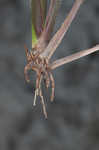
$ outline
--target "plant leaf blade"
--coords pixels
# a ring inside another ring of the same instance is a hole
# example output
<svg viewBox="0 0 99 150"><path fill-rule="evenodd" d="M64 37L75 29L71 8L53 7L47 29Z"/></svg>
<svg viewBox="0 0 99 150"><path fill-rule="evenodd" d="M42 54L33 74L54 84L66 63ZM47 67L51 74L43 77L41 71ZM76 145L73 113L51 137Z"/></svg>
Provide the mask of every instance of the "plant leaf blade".
<svg viewBox="0 0 99 150"><path fill-rule="evenodd" d="M46 14L47 0L31 0L31 9L32 13L31 11L32 19L32 40L33 46L36 41L37 43L37 40L40 36L43 30L45 22Z"/></svg>

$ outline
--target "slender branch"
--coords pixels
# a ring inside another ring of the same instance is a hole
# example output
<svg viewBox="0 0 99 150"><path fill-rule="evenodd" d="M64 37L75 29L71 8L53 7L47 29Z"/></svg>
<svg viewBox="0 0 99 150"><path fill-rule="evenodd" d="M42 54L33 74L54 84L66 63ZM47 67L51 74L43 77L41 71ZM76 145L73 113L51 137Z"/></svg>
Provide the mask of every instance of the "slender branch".
<svg viewBox="0 0 99 150"><path fill-rule="evenodd" d="M80 7L80 6L84 0L75 0L75 2L70 12L66 18L64 22L61 26L60 28L54 36L48 45L46 49L42 54L42 56L47 56L49 60L53 54L54 53L56 49L59 45L68 29L76 15Z"/></svg>
<svg viewBox="0 0 99 150"><path fill-rule="evenodd" d="M48 42L50 41L53 29L55 23L56 15L57 17L59 7L61 3L61 0L51 0L48 12L46 19L45 25L44 28L42 35L44 39Z"/></svg>
<svg viewBox="0 0 99 150"><path fill-rule="evenodd" d="M95 52L99 50L99 45L96 45L95 47L85 50L81 51L71 55L55 61L50 65L50 67L52 70L58 67L73 61L85 56Z"/></svg>
<svg viewBox="0 0 99 150"><path fill-rule="evenodd" d="M49 19L50 19L50 17L53 7L54 2L55 1L51 0L48 12L46 19L45 25L45 29L47 27Z"/></svg>

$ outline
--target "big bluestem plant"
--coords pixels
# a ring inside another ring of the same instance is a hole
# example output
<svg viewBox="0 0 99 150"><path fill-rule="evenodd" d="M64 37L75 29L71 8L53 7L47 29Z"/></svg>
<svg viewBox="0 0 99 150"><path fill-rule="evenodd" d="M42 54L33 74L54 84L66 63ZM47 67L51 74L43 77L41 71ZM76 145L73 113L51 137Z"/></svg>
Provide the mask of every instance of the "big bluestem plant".
<svg viewBox="0 0 99 150"><path fill-rule="evenodd" d="M32 18L32 49L29 51L27 47L25 46L27 62L27 64L25 67L24 72L26 81L29 82L30 80L28 75L28 71L31 70L35 71L37 76L36 81L36 87L33 105L35 106L37 97L38 96L40 97L42 106L43 106L43 111L46 118L47 118L47 114L44 100L42 92L42 81L44 81L46 89L47 88L49 88L51 86L52 91L51 96L51 101L53 101L54 97L54 93L55 85L53 76L52 71L60 66L75 60L99 50L99 45L97 45L92 48L81 51L57 60L53 62L51 62L51 58L54 53L61 42L64 36L67 32L67 31L76 15L80 7L83 3L83 2L87 0L74 0L74 4L66 18L59 29L58 30L53 37L51 36L55 22L55 19L57 15L59 7L61 3L61 0L50 0L50 4L48 10L47 9L48 0L31 0L31 4Z"/></svg>

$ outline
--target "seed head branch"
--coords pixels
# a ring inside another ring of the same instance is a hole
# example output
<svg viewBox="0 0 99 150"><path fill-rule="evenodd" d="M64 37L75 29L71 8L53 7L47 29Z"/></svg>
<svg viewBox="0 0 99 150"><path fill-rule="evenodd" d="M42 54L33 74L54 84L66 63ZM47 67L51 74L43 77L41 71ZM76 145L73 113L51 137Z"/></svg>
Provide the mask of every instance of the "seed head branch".
<svg viewBox="0 0 99 150"><path fill-rule="evenodd" d="M95 47L85 50L78 52L69 56L63 58L55 61L50 65L51 69L54 69L58 67L73 61L85 56L95 52L98 51L99 51L99 45L96 45Z"/></svg>
<svg viewBox="0 0 99 150"><path fill-rule="evenodd" d="M59 45L67 31L72 22L76 15L80 7L80 6L84 0L75 0L74 4L70 12L66 18L64 22L61 26L60 28L54 36L48 45L45 51L43 51L45 52L41 54L44 56L47 56L49 60L53 54L54 53L56 49Z"/></svg>
<svg viewBox="0 0 99 150"><path fill-rule="evenodd" d="M48 12L46 19L46 20L44 28L42 35L42 36L47 42L48 44L51 38L52 33L55 22L56 16L57 16L59 7L61 3L61 0L49 0L51 1L50 4Z"/></svg>

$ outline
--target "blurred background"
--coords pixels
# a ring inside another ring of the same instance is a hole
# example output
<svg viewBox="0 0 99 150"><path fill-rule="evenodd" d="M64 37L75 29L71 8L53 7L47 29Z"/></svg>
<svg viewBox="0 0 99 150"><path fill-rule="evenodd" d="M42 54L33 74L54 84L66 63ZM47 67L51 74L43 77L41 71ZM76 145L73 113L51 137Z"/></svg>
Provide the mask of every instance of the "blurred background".
<svg viewBox="0 0 99 150"><path fill-rule="evenodd" d="M47 106L48 118L46 121L42 112L42 108L40 104L38 98L38 104L34 109L32 105L34 94L34 80L29 84L26 83L24 79L24 68L26 61L24 47L25 42L30 49L31 45L31 39L30 16L30 10L28 5L28 1L20 0L0 0L0 150L69 150L99 150L99 51L89 56L87 56L69 64L63 66L57 69L53 72L54 74L56 86L55 91L55 98L53 103L51 103L48 95L47 102ZM73 22L68 32L65 36L61 44L54 55L52 61L59 58L87 48L89 48L99 43L99 0L87 0L82 6L76 18ZM57 20L54 32L57 30L65 18L73 4L73 0L63 0ZM45 96L46 98L46 91L44 91ZM35 74L31 74L33 79L33 75Z"/></svg>

